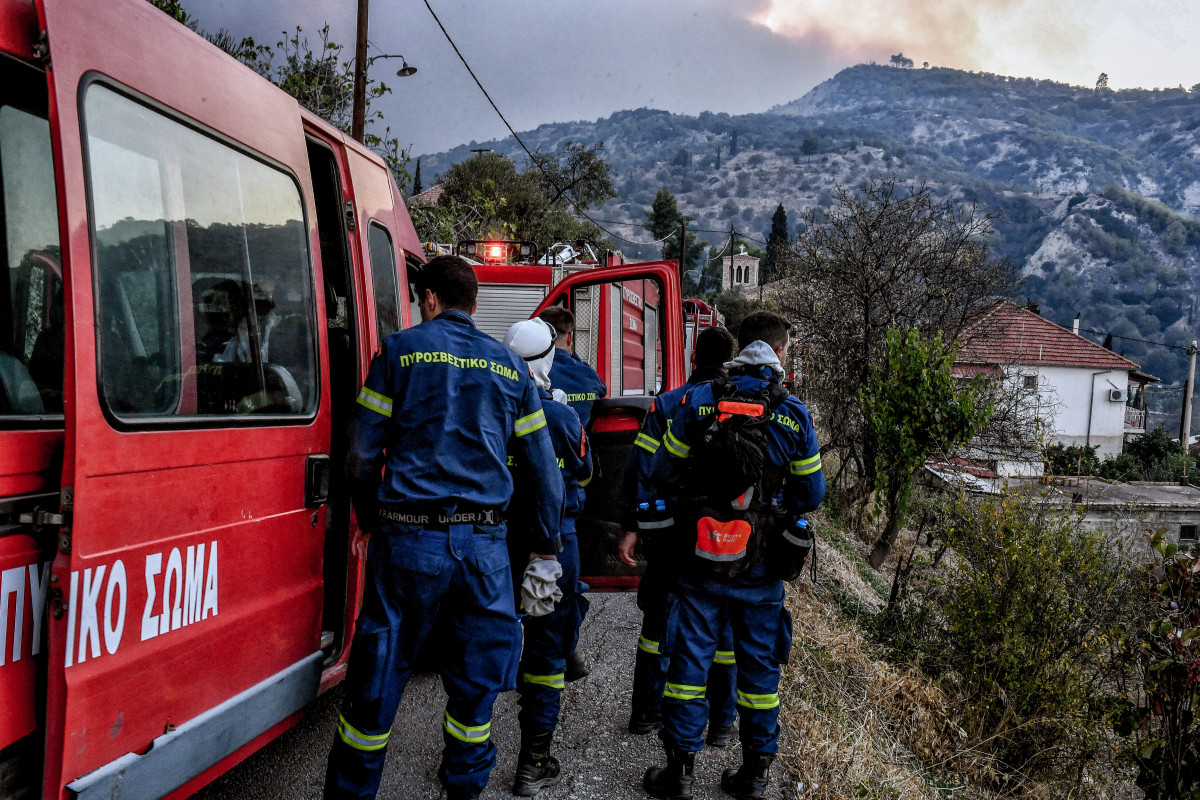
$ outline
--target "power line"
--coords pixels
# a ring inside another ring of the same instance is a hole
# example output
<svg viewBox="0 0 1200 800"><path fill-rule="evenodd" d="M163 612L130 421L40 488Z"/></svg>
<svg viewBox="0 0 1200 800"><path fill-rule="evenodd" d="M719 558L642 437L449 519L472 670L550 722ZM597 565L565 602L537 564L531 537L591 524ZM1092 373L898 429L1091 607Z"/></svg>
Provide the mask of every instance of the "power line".
<svg viewBox="0 0 1200 800"><path fill-rule="evenodd" d="M570 202L578 214L615 239L631 244L640 245L654 244L657 242L640 242L622 237L609 230L588 215L571 196L554 182L545 168L529 149L504 116L478 78L431 6L429 0L424 0L424 3L445 37L476 84L513 137L528 156L531 163L539 169L548 183Z"/></svg>
<svg viewBox="0 0 1200 800"><path fill-rule="evenodd" d="M1080 328L1080 331L1102 336L1112 336L1113 338L1174 349L1187 351L1190 348L1186 346L1175 345L1162 342L1153 341L1118 335L1108 332Z"/></svg>

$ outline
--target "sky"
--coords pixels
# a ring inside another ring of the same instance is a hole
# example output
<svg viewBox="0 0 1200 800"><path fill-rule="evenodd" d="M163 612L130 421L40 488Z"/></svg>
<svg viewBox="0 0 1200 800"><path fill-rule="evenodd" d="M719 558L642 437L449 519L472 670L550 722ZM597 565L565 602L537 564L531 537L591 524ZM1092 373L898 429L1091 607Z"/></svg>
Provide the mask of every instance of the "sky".
<svg viewBox="0 0 1200 800"><path fill-rule="evenodd" d="M774 0L428 0L509 123L520 132L544 123L599 119L619 110L649 107L694 115L705 110L735 114L760 112L798 98L846 66L871 61L884 63L898 51L921 64L1049 79L1092 87L1101 71L1108 74L1110 89L1191 86L1200 82L1200 16L1189 9L1192 0ZM373 53L401 54L419 71L411 77L395 77L399 59L377 61L371 71L393 90L377 103L393 133L415 156L507 136L505 127L466 72L422 0L371 0L368 31ZM183 0L204 31L222 29L272 44L299 25L314 43L324 22L352 57L356 8L355 0Z"/></svg>

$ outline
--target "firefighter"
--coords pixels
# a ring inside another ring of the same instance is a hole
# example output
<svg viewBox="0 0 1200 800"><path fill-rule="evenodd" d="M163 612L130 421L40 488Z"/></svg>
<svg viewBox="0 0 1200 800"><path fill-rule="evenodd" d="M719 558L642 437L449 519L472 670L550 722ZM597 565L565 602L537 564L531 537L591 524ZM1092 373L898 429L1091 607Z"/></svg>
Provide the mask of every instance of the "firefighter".
<svg viewBox="0 0 1200 800"><path fill-rule="evenodd" d="M574 353L575 320L572 311L560 306L553 306L542 311L538 316L552 325L557 331L556 347L551 376L552 387L561 390L567 394L567 403L576 411L585 430L590 423L592 404L607 395L607 386L594 369Z"/></svg>
<svg viewBox="0 0 1200 800"><path fill-rule="evenodd" d="M578 593L580 560L574 522L582 511L578 489L587 485L592 475L592 460L587 438L577 414L567 404L554 401L549 390L557 330L538 317L513 324L503 342L525 360L538 389L564 486L566 506L561 529L563 547L557 558L562 570L557 582L561 598L535 611L526 605L523 618L524 644L518 675L521 745L513 788L514 795L528 797L560 781L560 766L549 751L559 715L567 661L577 642L579 627L587 601ZM519 535L514 522L513 536Z"/></svg>
<svg viewBox="0 0 1200 800"><path fill-rule="evenodd" d="M773 312L754 312L739 327L740 355L728 364L731 379L702 384L689 393L673 418L652 464L652 478L660 492L672 496L682 529L695 531L694 554L672 588L668 640L672 643L663 703L663 738L668 765L647 770L642 785L653 797L691 798L695 753L702 749L707 708L705 685L724 620L733 624L742 766L725 770L721 783L723 791L742 800L762 798L769 781L769 769L778 748L779 676L791 646L792 619L784 606L784 579L795 579L812 544L802 515L817 508L826 489L818 444L806 406L779 386L788 349L790 323ZM756 431L762 444L758 456L745 452L744 463L714 462L720 444L746 445L722 425L748 412L747 396L763 398ZM730 476L739 475L732 500L727 493L723 511L713 499L722 483L734 483ZM737 401L725 404L721 415L716 414L717 403L727 396ZM741 484L757 470L757 477L746 491Z"/></svg>
<svg viewBox="0 0 1200 800"><path fill-rule="evenodd" d="M540 312L539 317L553 326L557 332L553 365L551 369L551 384L553 389L565 393L567 404L575 410L585 431L589 427L593 403L607 395L607 386L594 369L574 353L575 318L571 311L561 306L553 306ZM571 682L588 676L589 670L584 660L572 651L567 665L566 680ZM579 502L581 509L585 501L584 491L579 489ZM587 588L586 584L580 583L578 589L581 595Z"/></svg>
<svg viewBox="0 0 1200 800"><path fill-rule="evenodd" d="M699 332L692 356L692 371L686 384L656 397L631 452L620 504L624 510L625 534L617 550L621 561L635 568L634 550L644 525L642 548L647 558L646 570L639 584L637 602L644 615L635 661L630 733L641 735L653 732L661 725L661 705L669 660L662 647L667 616L667 598L678 563L677 554L671 552L672 532L659 527L664 515L656 511L657 499L650 483L650 461L659 448L668 424L684 397L694 386L725 374L723 364L734 356L734 337L724 328L711 327ZM735 669L731 629L726 619L706 685L710 707L706 744L724 748L732 738L736 716Z"/></svg>
<svg viewBox="0 0 1200 800"><path fill-rule="evenodd" d="M469 264L454 255L432 258L422 271L417 291L422 325L387 336L371 365L351 427L347 472L360 528L370 535L363 603L353 642L343 706L326 775L325 798L372 798L378 790L390 729L419 650L437 624L447 650L440 672L448 698L443 720L444 749L438 777L452 800L477 797L486 784L497 754L490 737L493 705L498 692L513 689L520 644L503 518L514 486L507 465L508 448L522 465L522 479L532 485L532 558L556 559L564 493L538 392L522 359L474 327L477 279Z"/></svg>

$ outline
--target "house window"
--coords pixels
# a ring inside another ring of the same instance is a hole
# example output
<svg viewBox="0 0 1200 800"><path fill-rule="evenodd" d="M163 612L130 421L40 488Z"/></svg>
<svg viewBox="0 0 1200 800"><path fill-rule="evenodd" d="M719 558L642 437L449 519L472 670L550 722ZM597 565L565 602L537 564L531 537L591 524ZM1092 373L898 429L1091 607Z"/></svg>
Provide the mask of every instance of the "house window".
<svg viewBox="0 0 1200 800"><path fill-rule="evenodd" d="M1026 375L1024 378L1024 389L1034 391L1038 388L1038 379L1037 375Z"/></svg>
<svg viewBox="0 0 1200 800"><path fill-rule="evenodd" d="M1181 541L1196 541L1198 525L1181 525L1179 539Z"/></svg>

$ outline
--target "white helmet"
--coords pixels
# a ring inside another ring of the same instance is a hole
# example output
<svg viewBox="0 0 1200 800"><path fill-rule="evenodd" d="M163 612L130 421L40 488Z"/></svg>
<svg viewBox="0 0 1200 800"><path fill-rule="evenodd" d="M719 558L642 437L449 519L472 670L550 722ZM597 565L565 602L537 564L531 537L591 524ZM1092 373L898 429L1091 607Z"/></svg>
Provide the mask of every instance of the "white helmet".
<svg viewBox="0 0 1200 800"><path fill-rule="evenodd" d="M550 372L554 358L554 343L557 337L557 332L553 326L538 317L513 323L503 338L503 344L511 349L524 359L536 384L546 390L550 389Z"/></svg>

